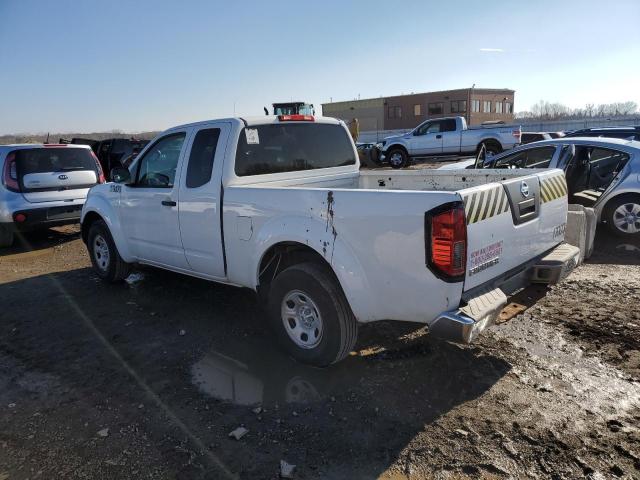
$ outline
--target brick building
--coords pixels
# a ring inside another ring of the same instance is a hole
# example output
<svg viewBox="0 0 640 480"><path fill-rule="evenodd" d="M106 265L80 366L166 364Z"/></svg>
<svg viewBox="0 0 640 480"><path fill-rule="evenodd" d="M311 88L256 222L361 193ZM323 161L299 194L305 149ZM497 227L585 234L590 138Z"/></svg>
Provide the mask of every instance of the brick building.
<svg viewBox="0 0 640 480"><path fill-rule="evenodd" d="M408 129L413 128L427 119L463 115L469 124L476 125L486 121L497 120L508 122L513 121L514 90L500 89L469 88L462 89L348 101L327 103L322 105L323 115L342 119L348 121L357 117L362 131Z"/></svg>

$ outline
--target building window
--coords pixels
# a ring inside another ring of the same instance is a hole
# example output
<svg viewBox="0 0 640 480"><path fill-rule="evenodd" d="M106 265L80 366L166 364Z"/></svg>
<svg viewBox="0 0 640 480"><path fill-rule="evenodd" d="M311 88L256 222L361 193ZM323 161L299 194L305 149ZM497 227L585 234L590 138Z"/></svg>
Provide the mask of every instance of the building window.
<svg viewBox="0 0 640 480"><path fill-rule="evenodd" d="M505 113L510 114L512 113L512 104L509 102L505 102Z"/></svg>
<svg viewBox="0 0 640 480"><path fill-rule="evenodd" d="M441 101L436 103L429 103L428 106L428 111L429 115L433 115L442 114L444 113L444 105Z"/></svg>
<svg viewBox="0 0 640 480"><path fill-rule="evenodd" d="M491 101L483 101L483 113L491 113Z"/></svg>
<svg viewBox="0 0 640 480"><path fill-rule="evenodd" d="M472 105L472 112L476 112L474 113L480 112L480 101L478 100L473 100L471 101Z"/></svg>
<svg viewBox="0 0 640 480"><path fill-rule="evenodd" d="M496 102L495 103L495 112L499 114L502 114L503 110L503 103L500 101Z"/></svg>
<svg viewBox="0 0 640 480"><path fill-rule="evenodd" d="M451 104L451 113L465 113L467 110L467 104L466 100L463 100L459 101L452 101Z"/></svg>
<svg viewBox="0 0 640 480"><path fill-rule="evenodd" d="M422 115L421 110L421 105L419 104L415 104L414 107L414 116L420 116Z"/></svg>
<svg viewBox="0 0 640 480"><path fill-rule="evenodd" d="M401 106L392 106L388 108L388 118L391 119L398 119L402 118L402 110Z"/></svg>

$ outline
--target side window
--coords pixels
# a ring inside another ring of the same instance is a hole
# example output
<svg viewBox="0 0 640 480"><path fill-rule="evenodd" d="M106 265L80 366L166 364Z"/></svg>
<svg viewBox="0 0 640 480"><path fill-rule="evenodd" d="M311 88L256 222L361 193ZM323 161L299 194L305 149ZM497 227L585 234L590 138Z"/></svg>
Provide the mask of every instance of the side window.
<svg viewBox="0 0 640 480"><path fill-rule="evenodd" d="M193 142L187 168L186 183L186 188L198 188L208 183L211 178L215 154L220 132L220 128L212 128L198 131Z"/></svg>
<svg viewBox="0 0 640 480"><path fill-rule="evenodd" d="M456 123L455 119L447 119L449 120L444 120L440 122L441 126L440 128L440 132L447 132L456 131Z"/></svg>
<svg viewBox="0 0 640 480"><path fill-rule="evenodd" d="M493 168L521 168L524 166L526 159L526 151L522 151L507 156L497 160L493 166Z"/></svg>
<svg viewBox="0 0 640 480"><path fill-rule="evenodd" d="M138 163L138 168L135 185L139 187L156 188L169 188L173 187L179 158L181 149L185 139L185 132L168 135L162 138L150 147Z"/></svg>
<svg viewBox="0 0 640 480"><path fill-rule="evenodd" d="M441 131L441 122L433 122L427 128L425 133L437 133Z"/></svg>
<svg viewBox="0 0 640 480"><path fill-rule="evenodd" d="M525 165L528 168L548 168L554 155L555 151L555 147L550 146L544 147L527 150L527 157Z"/></svg>
<svg viewBox="0 0 640 480"><path fill-rule="evenodd" d="M417 135L424 135L433 124L433 122L427 122L420 126L416 132Z"/></svg>

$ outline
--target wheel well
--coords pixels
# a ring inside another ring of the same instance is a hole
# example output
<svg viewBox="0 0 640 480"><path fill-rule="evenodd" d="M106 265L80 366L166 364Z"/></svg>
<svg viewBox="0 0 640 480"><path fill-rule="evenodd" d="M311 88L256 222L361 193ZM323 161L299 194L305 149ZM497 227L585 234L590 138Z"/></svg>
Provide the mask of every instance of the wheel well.
<svg viewBox="0 0 640 480"><path fill-rule="evenodd" d="M606 221L606 218L603 218L604 216L612 206L613 202L618 201L621 197L634 198L640 200L640 193L630 192L623 192L607 200L607 201L602 208L602 213L600 217L600 221Z"/></svg>
<svg viewBox="0 0 640 480"><path fill-rule="evenodd" d="M92 211L87 214L84 219L81 226L81 235L85 245L88 241L88 237L90 228L93 223L99 220L103 220L101 216L97 213Z"/></svg>
<svg viewBox="0 0 640 480"><path fill-rule="evenodd" d="M264 298L268 293L271 282L276 276L280 272L292 265L307 262L317 263L325 266L333 275L337 279L331 266L322 255L310 247L301 243L295 242L282 242L272 246L266 251L262 257L258 271L258 282L257 289L259 296Z"/></svg>
<svg viewBox="0 0 640 480"><path fill-rule="evenodd" d="M408 157L409 155L408 150L403 145L399 144L394 144L390 146L389 146L387 150L389 152L393 150L394 149L398 149L404 151L404 152Z"/></svg>
<svg viewBox="0 0 640 480"><path fill-rule="evenodd" d="M477 149L478 151L481 147L483 143L487 145L492 144L498 146L502 151L502 146L500 142L496 139L492 138L488 138L483 140L477 145Z"/></svg>

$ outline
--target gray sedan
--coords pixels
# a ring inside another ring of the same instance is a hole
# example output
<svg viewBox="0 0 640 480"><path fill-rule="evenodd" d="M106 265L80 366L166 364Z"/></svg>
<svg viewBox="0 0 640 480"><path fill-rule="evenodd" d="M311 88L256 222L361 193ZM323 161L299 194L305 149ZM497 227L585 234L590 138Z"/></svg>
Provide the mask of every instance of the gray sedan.
<svg viewBox="0 0 640 480"><path fill-rule="evenodd" d="M531 143L478 162L469 160L446 166L441 169L455 169L474 168L562 168L565 172L569 194L569 203L575 203L594 208L598 219L605 224L614 233L621 236L640 236L640 141L633 141L611 138L562 138Z"/></svg>

